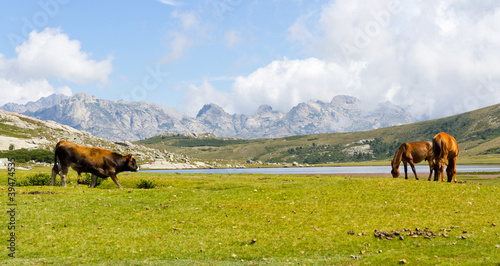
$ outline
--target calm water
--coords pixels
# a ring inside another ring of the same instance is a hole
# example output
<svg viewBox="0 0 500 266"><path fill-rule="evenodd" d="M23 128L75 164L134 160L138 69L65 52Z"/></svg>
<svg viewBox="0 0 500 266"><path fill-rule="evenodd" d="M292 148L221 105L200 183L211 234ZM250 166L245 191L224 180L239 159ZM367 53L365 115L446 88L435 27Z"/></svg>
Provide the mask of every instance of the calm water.
<svg viewBox="0 0 500 266"><path fill-rule="evenodd" d="M235 173L277 174L369 174L386 173L390 176L391 166L343 166L341 167L313 167L265 168L228 169L194 169L172 170L146 170L140 172L169 173L218 173L222 174ZM457 172L500 172L500 165L457 165ZM429 169L428 165L417 165L416 168L417 174L424 175L424 176L429 174ZM408 165L408 173L409 177L413 175L411 168ZM404 176L404 167L401 165L400 170L401 175Z"/></svg>

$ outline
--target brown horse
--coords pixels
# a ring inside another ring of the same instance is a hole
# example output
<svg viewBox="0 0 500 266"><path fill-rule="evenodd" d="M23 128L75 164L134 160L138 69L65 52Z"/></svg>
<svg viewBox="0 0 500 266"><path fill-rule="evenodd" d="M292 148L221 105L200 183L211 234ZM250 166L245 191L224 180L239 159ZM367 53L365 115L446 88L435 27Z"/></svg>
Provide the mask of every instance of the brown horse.
<svg viewBox="0 0 500 266"><path fill-rule="evenodd" d="M439 176L442 175L442 180L444 183L444 166L448 160L448 165L446 170L449 183L454 178L455 183L457 182L456 173L456 164L459 153L459 149L456 140L451 136L446 133L442 132L435 135L432 141L433 145L434 160L435 168L435 176L434 181L439 181Z"/></svg>
<svg viewBox="0 0 500 266"><path fill-rule="evenodd" d="M405 179L408 179L407 170L407 163L409 163L415 176L416 180L418 180L417 174L415 168L414 163L418 163L424 160L428 160L430 169L429 180L432 174L434 168L433 163L432 142L428 141L422 141L418 142L410 142L402 143L398 149L391 163L392 167L392 171L391 172L393 177L396 178L399 176L399 167L402 160L404 165L405 175Z"/></svg>

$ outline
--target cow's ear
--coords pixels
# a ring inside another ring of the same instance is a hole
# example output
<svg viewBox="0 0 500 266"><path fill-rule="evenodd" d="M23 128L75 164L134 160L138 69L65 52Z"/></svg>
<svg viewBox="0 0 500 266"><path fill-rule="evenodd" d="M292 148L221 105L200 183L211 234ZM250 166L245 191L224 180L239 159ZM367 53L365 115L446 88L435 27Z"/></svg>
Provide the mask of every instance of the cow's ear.
<svg viewBox="0 0 500 266"><path fill-rule="evenodd" d="M131 161L133 158L132 154L128 154L126 155L127 161Z"/></svg>

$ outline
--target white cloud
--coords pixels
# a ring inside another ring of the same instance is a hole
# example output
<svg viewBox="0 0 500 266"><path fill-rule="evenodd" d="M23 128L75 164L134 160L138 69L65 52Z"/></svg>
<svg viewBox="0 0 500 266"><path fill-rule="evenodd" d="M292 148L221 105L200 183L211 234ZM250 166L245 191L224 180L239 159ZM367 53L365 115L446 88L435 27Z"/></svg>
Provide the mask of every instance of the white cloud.
<svg viewBox="0 0 500 266"><path fill-rule="evenodd" d="M186 98L184 99L185 105L184 111L191 116L195 116L200 109L206 104L211 103L216 103L220 104L229 102L230 100L228 94L224 92L216 90L206 79L200 86L196 86L192 84L188 85L187 89Z"/></svg>
<svg viewBox="0 0 500 266"><path fill-rule="evenodd" d="M242 39L241 32L234 30L228 30L230 31L226 31L224 35L224 38L226 42L226 46L229 48L233 48L238 45L242 42Z"/></svg>
<svg viewBox="0 0 500 266"><path fill-rule="evenodd" d="M0 101L0 105L11 102L19 103L23 104L31 101L35 101L42 97L48 96L54 93L61 93L66 95L70 95L73 93L71 91L67 86L54 89L45 79L34 80L30 80L25 82L17 82L13 80L9 80L4 78L0 78L0 92L2 93L2 97Z"/></svg>
<svg viewBox="0 0 500 266"><path fill-rule="evenodd" d="M276 60L244 77L238 77L233 84L231 92L215 97L219 92L210 86L210 92L203 95L205 103L214 102L233 112L242 113L253 113L259 104L268 104L285 112L297 103L312 100L329 101L334 95L347 94L360 98L364 102L378 103L388 100L405 107L417 118L423 119L441 117L475 109L500 102L500 2L495 1L477 2L466 2L457 0L405 2L401 1L386 1L336 0L323 5L319 16L306 24L301 16L288 29L288 40L303 45L305 51L313 51L314 57L302 60ZM207 88L206 84L197 88L200 92ZM202 101L196 95L193 100Z"/></svg>
<svg viewBox="0 0 500 266"><path fill-rule="evenodd" d="M169 53L160 60L159 64L163 64L172 62L182 58L187 50L194 45L194 41L191 38L184 34L179 32L170 32L170 38L169 36L170 41L169 46Z"/></svg>
<svg viewBox="0 0 500 266"><path fill-rule="evenodd" d="M58 29L47 28L41 32L32 31L27 41L16 47L17 58L7 59L0 53L0 92L2 96L0 104L11 102L24 103L24 102L36 100L41 97L47 96L55 92L70 95L72 90L67 86L55 88L48 82L49 79L54 78L60 81L67 81L82 84L96 83L101 86L108 82L108 77L113 70L111 58L101 61L97 61L90 59L90 55L82 51L80 42L76 40L71 40Z"/></svg>
<svg viewBox="0 0 500 266"><path fill-rule="evenodd" d="M315 47L319 49L318 56L337 62L345 67L353 62L364 62L366 68L361 71L359 77L364 98L374 101L392 100L394 103L406 106L419 118L434 118L466 111L500 102L500 90L484 84L480 80L500 81L500 2L466 3L462 1L419 1L419 2L339 0L324 6L319 22L323 31L323 36L316 36Z"/></svg>
<svg viewBox="0 0 500 266"><path fill-rule="evenodd" d="M353 64L345 69L334 63L312 58L301 60L290 60L285 58L281 60L277 60L245 77L241 76L237 77L230 93L218 91L206 80L200 87L192 86L187 101L186 108L194 107L199 109L202 103L215 103L222 106L227 111L231 113L239 113L252 114L261 104L267 104L278 110L287 111L299 103L312 99L317 99L329 102L335 95L344 94L359 96L359 84L357 80L357 76L364 66L360 64ZM187 112L193 115L193 109Z"/></svg>
<svg viewBox="0 0 500 266"><path fill-rule="evenodd" d="M175 11L170 15L174 18L176 18L180 20L182 27L184 30L195 29L199 26L199 20L195 12L183 12Z"/></svg>
<svg viewBox="0 0 500 266"><path fill-rule="evenodd" d="M313 35L309 32L309 30L302 19L298 19L293 25L288 28L288 40L293 41L291 42L297 41L301 43L301 44L305 44L312 39L313 39Z"/></svg>
<svg viewBox="0 0 500 266"><path fill-rule="evenodd" d="M59 29L46 28L45 30L39 33L35 31L31 32L28 40L16 48L17 57L16 62L18 69L23 75L27 75L33 78L50 77L55 77L82 84L87 84L93 82L97 82L101 84L106 84L109 76L113 70L111 58L98 62L89 58L89 54L82 51L80 42L76 40L69 40L68 36L61 33Z"/></svg>
<svg viewBox="0 0 500 266"><path fill-rule="evenodd" d="M206 39L207 25L201 25L198 15L194 12L183 12L175 11L171 13L171 17L179 20L180 24L179 29L168 31L166 35L168 53L159 61L159 64L171 63L172 62L178 60L184 56L188 50L202 42L202 40Z"/></svg>
<svg viewBox="0 0 500 266"><path fill-rule="evenodd" d="M286 59L274 61L270 64L257 70L246 77L238 77L233 84L232 92L233 100L236 104L231 108L235 111L241 111L248 113L255 111L260 104L267 104L283 111L287 111L294 106L301 102L307 101L311 99L317 99L325 101L330 101L335 95L344 94L356 95L359 88L357 78L353 73L357 74L364 67L361 65L353 65L347 68L342 68L338 64L313 58L302 60L290 60Z"/></svg>
<svg viewBox="0 0 500 266"><path fill-rule="evenodd" d="M179 2L170 0L156 0L156 1L166 5L177 7L181 5Z"/></svg>

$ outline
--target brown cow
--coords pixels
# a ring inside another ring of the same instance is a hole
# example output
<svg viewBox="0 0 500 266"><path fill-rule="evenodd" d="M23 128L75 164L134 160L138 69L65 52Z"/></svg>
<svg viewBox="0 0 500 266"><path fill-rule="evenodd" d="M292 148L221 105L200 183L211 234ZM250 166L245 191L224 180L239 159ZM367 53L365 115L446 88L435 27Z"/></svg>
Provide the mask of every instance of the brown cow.
<svg viewBox="0 0 500 266"><path fill-rule="evenodd" d="M104 178L111 177L112 179L121 190L122 188L116 176L118 173L126 171L137 171L138 167L135 160L131 154L124 156L114 152L105 149L80 145L67 141L59 141L56 146L55 151L55 161L54 166L52 169L52 178L51 185L55 186L55 178L58 173L61 177L61 182L63 187L66 187L66 178L69 168L70 167L76 171L79 176L82 172L91 173L93 178L89 187L94 188L98 177ZM60 168L58 165L57 161L58 157L60 162Z"/></svg>

